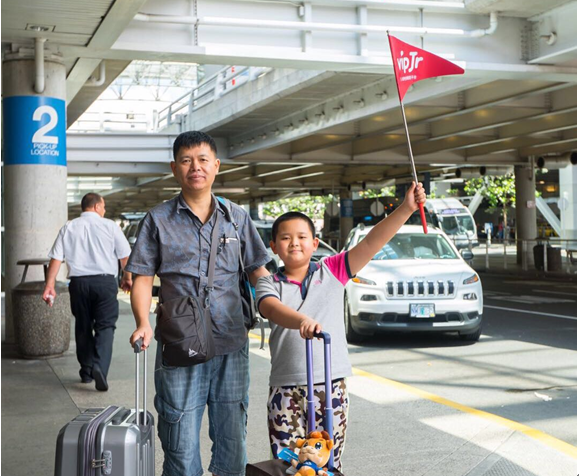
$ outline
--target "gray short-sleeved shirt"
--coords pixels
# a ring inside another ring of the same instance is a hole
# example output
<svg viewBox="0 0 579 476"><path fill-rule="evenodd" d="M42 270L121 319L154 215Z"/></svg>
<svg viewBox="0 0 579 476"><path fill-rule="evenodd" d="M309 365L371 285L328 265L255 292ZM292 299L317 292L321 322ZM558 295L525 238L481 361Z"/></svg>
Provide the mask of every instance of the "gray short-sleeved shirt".
<svg viewBox="0 0 579 476"><path fill-rule="evenodd" d="M348 377L352 374L344 328L344 285L353 277L350 272L347 252L322 259L321 263L311 263L308 273L303 283L288 280L282 271L270 276L259 278L256 288L258 307L262 300L268 297L279 299L283 304L312 318L322 325L323 330L330 333L332 341L332 379ZM270 387L301 385L305 385L307 381L305 351L305 344L298 330L284 328L270 321L271 332L269 340L271 359ZM314 338L313 342L314 376L314 383L320 383L324 381L323 341Z"/></svg>
<svg viewBox="0 0 579 476"><path fill-rule="evenodd" d="M204 289L207 284L207 275L211 236L217 213L220 214L218 235L220 239L214 277L214 290L211 295L210 307L216 351L216 355L224 355L238 350L246 343L247 335L241 310L241 299L239 291L239 249L240 245L246 272L251 272L267 263L271 259L255 227L246 211L238 205L231 203L232 218L239 226L238 232L241 243L237 241L234 226L226 217L222 208L213 195L214 211L207 223L203 224L187 205L181 194L152 209L143 220L126 269L134 274L150 276L158 275L161 281L160 300L165 301L183 296L204 296Z"/></svg>

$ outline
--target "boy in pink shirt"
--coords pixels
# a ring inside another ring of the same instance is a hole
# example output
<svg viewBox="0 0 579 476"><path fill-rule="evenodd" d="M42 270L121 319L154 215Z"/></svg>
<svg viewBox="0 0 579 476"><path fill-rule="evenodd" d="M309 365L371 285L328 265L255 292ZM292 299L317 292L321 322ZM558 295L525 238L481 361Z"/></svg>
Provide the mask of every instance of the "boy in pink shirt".
<svg viewBox="0 0 579 476"><path fill-rule="evenodd" d="M268 403L268 424L271 449L275 458L284 447L290 447L297 437L305 438L306 428L306 379L304 338L312 338L314 333L323 329L332 335L332 398L334 405L334 461L336 469L341 470L340 458L344 448L349 404L346 381L351 372L344 326L344 285L355 276L392 237L426 198L422 185L413 184L409 189L402 205L372 229L364 239L348 252L325 258L319 264L310 261L319 244L312 221L305 215L298 212L289 212L279 217L273 224L271 247L285 265L275 275L259 278L256 288L258 307L261 315L270 321L271 333L269 339L272 365ZM314 390L316 406L316 427L321 428L323 419L323 410L320 406L324 378L323 358L314 360ZM315 357L323 354L323 343L316 339L313 344Z"/></svg>

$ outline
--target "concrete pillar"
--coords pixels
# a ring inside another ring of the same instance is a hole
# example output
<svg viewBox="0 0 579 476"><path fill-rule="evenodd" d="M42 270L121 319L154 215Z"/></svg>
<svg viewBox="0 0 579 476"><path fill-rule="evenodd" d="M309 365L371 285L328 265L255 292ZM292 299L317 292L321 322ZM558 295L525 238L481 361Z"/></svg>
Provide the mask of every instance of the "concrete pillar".
<svg viewBox="0 0 579 476"><path fill-rule="evenodd" d="M259 202L255 200L251 200L249 206L249 214L251 219L254 220L259 220Z"/></svg>
<svg viewBox="0 0 579 476"><path fill-rule="evenodd" d="M11 289L20 282L24 267L15 264L20 260L30 258L46 258L59 230L67 220L66 116L66 68L55 56L48 56L44 63L45 90L39 94L35 92L35 60L22 57L19 53L8 53L2 67L4 175L5 251L6 334L6 342L14 342L14 319L12 308ZM28 272L26 281L44 281L42 266L32 266Z"/></svg>
<svg viewBox="0 0 579 476"><path fill-rule="evenodd" d="M349 233L353 227L353 206L352 193L348 190L341 190L340 193L340 237L339 250L344 246Z"/></svg>
<svg viewBox="0 0 579 476"><path fill-rule="evenodd" d="M526 166L515 166L516 205L516 235L518 240L534 240L537 236L537 224L535 198L535 180L534 165ZM531 266L533 262L533 250L534 243L530 242L527 245L527 263ZM517 241L517 263L522 264L522 245L521 241Z"/></svg>
<svg viewBox="0 0 579 476"><path fill-rule="evenodd" d="M558 206L560 210L562 234L561 238L567 240L577 240L577 165L569 165L559 171L559 182L560 198L558 202ZM568 247L570 243L566 242L561 246Z"/></svg>

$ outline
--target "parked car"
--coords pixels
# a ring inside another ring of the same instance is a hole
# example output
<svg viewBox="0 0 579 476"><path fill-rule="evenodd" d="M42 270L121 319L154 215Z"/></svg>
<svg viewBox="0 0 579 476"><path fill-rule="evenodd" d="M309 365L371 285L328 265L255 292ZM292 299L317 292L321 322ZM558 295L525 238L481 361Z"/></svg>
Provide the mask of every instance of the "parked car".
<svg viewBox="0 0 579 476"><path fill-rule="evenodd" d="M132 249L136 242L139 229L140 229L140 224L146 213L137 213L133 214L122 214L123 219L127 220L127 223L124 228L123 231L131 248ZM156 274L154 277L152 296L159 296L160 283L160 279Z"/></svg>
<svg viewBox="0 0 579 476"><path fill-rule="evenodd" d="M353 342L382 331L414 331L457 332L463 341L478 341L481 336L483 308L483 294L479 275L465 262L472 259L472 251L464 250L460 253L444 232L434 227L429 227L428 234L424 234L421 226L405 225L398 232L345 287L345 324L348 342ZM344 248L350 250L365 237L372 227L359 226L351 231Z"/></svg>
<svg viewBox="0 0 579 476"><path fill-rule="evenodd" d="M138 232L140 222L144 217L146 213L123 213L121 216L124 222L124 225L122 229L124 234L132 248L135 244Z"/></svg>

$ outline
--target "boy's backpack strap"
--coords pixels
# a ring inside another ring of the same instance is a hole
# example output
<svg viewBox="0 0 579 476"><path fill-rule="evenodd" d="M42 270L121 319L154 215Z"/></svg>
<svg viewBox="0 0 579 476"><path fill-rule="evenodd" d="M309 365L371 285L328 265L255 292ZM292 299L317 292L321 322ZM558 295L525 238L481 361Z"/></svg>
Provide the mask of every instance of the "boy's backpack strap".
<svg viewBox="0 0 579 476"><path fill-rule="evenodd" d="M253 315L250 320L249 327L251 330L258 323L260 324L261 334L261 340L260 349L264 349L265 337L264 319L258 314L254 298L254 291L245 272L245 267L242 255L241 246L241 242L239 234L239 226L234 219L231 205L231 201L217 195L216 198L220 207L223 211L227 220L234 226L236 235L239 245L239 263L241 276L244 283L242 283L243 286L247 285L250 289L248 291L248 296L250 311Z"/></svg>

